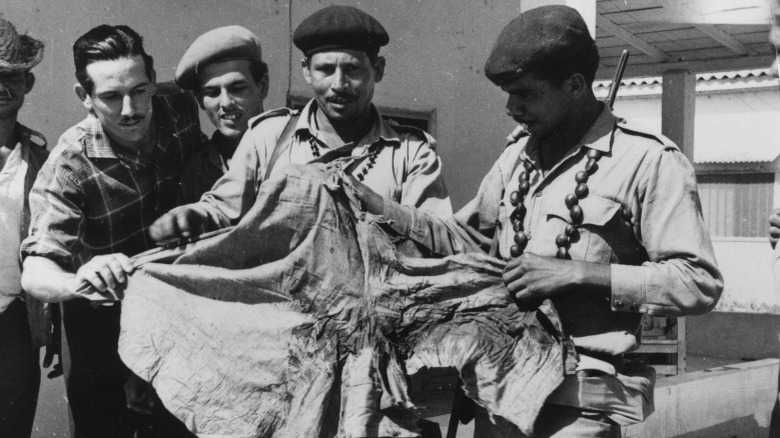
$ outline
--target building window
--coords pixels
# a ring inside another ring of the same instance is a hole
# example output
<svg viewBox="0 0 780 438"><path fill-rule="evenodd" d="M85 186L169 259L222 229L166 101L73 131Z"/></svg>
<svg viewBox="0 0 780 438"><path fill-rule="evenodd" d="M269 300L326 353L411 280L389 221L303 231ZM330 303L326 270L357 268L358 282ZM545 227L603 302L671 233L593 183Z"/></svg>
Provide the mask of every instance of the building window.
<svg viewBox="0 0 780 438"><path fill-rule="evenodd" d="M732 173L730 174L705 174L697 176L699 192L702 203L703 216L712 237L733 237L766 238L768 231L768 218L772 210L774 177L774 173Z"/></svg>

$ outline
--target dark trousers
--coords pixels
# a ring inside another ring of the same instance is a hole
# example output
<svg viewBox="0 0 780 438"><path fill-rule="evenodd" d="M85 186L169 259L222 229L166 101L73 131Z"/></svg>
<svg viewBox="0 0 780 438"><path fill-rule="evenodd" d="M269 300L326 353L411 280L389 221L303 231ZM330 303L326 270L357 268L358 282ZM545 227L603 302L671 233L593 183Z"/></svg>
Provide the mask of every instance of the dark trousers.
<svg viewBox="0 0 780 438"><path fill-rule="evenodd" d="M158 399L152 414L147 415L135 413L127 408L124 385L132 373L122 362L117 351L120 325L120 305L93 307L85 300L73 300L63 303L63 322L69 350L69 363L65 370L67 393L75 429L74 438L185 438L194 437L179 420L166 410Z"/></svg>
<svg viewBox="0 0 780 438"><path fill-rule="evenodd" d="M7 438L30 438L37 404L40 381L40 370L38 362L38 352L32 348L30 331L28 323L25 303L18 298L6 310L0 314L0 436Z"/></svg>

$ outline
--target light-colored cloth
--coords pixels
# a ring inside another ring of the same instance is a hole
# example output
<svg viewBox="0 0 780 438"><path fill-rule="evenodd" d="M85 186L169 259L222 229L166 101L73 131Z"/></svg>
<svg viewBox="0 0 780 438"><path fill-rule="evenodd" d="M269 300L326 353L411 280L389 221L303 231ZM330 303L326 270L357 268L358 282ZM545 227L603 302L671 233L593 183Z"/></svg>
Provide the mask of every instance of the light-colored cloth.
<svg viewBox="0 0 780 438"><path fill-rule="evenodd" d="M24 178L24 185L23 206L21 220L16 231L8 229L11 233L15 232L19 237L20 241L27 237L31 218L28 195L37 177L39 171L48 157L47 142L43 135L17 122L14 129L15 148L27 151L21 155L26 164L26 174ZM51 344L52 340L51 335L52 331L51 320L51 307L32 297L26 296L27 313L32 341L32 348L36 350L42 346ZM18 246L16 245L14 259L21 270L21 259L18 254Z"/></svg>
<svg viewBox="0 0 780 438"><path fill-rule="evenodd" d="M22 225L25 193L24 188L28 165L29 149L18 143L6 159L5 165L0 171L0 280L0 314L4 311L8 306L21 292L21 268L19 264L19 254L20 236L17 231Z"/></svg>
<svg viewBox="0 0 780 438"><path fill-rule="evenodd" d="M558 314L547 304L538 312L520 312L509 298L501 277L504 262L477 252L440 259L420 259L415 249L389 237L381 221L356 211L343 192L334 171L324 171L322 163L285 167L261 185L255 204L233 230L210 241L200 241L171 265L145 264L131 276L122 306L120 357L136 374L152 382L163 403L200 437L257 437L293 438L327 436L358 437L419 437L414 407L407 391L405 375L423 367L452 367L460 371L467 394L487 409L528 432L545 399L563 379L566 352L574 348L560 338Z"/></svg>
<svg viewBox="0 0 780 438"><path fill-rule="evenodd" d="M530 174L530 191L523 202L527 209L523 227L531 237L525 252L554 258L558 249L555 240L571 222L564 198L576 188L575 175L585 169L588 150L595 149L604 154L587 182L588 196L579 201L584 217L578 238L572 241L569 251L571 259L611 265L612 297L608 300L586 291L567 292L552 299L561 316L565 333L572 336L581 353L594 356L616 356L636 348L640 343L641 314L672 315L704 313L714 307L723 289L723 279L717 267L710 239L703 221L693 168L676 146L664 137L636 127L617 117L606 106L576 147L542 176L537 147L532 138L527 137L507 147L482 182L476 197L448 221L451 226L424 213L385 201L385 214L399 232L440 254L456 253L463 250L463 240L474 239L487 249L496 233L500 256L509 257L514 233L510 218L514 208L508 199L518 186L519 173L523 171L522 158L534 163L535 170ZM652 383L647 377L639 386L652 411ZM616 386L607 384L608 376L602 381L603 397L612 397ZM591 368L609 371L609 363L593 359ZM617 399L635 399L627 387L625 393L616 395ZM650 414L645 407L637 405L635 411ZM452 233L453 225L460 226L461 232Z"/></svg>
<svg viewBox="0 0 780 438"><path fill-rule="evenodd" d="M382 146L375 163L365 177L364 183L377 193L402 204L417 207L435 216L448 216L452 212L450 199L441 175L441 162L435 150L435 140L423 131L413 128L394 126L383 120L378 110L372 106L374 123L371 129L353 148L352 157L361 157L356 164L356 171L360 171L366 163L370 146ZM289 113L278 116L258 115L259 123L250 120L250 128L245 134L232 158L230 169L201 200L201 204L210 209L223 226L235 224L254 204L259 185L265 179L266 168L284 128L289 120ZM310 162L315 156L312 151L312 143L324 154L331 148L320 139L320 132L315 123L317 107L313 99L303 109L295 127L291 145L274 165L274 172L289 163L304 164Z"/></svg>

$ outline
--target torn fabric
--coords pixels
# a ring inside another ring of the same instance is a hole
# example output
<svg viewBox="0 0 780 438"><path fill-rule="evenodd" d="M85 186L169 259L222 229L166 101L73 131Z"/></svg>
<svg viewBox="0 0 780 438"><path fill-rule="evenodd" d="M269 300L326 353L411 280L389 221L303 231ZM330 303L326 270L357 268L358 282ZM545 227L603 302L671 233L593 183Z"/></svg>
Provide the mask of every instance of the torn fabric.
<svg viewBox="0 0 780 438"><path fill-rule="evenodd" d="M382 218L356 212L341 187L338 169L331 164L287 167L262 184L255 205L231 232L197 244L170 264L147 263L132 275L122 306L119 352L128 368L154 385L165 406L200 437L254 438L345 437L419 437L418 417L407 387L407 376L424 367L453 367L460 373L467 395L493 415L500 415L528 433L545 399L563 380L566 352L556 311L547 302L536 312L522 312L510 301L501 277L504 262L477 251L438 259L423 259L408 241L401 241L387 232Z"/></svg>

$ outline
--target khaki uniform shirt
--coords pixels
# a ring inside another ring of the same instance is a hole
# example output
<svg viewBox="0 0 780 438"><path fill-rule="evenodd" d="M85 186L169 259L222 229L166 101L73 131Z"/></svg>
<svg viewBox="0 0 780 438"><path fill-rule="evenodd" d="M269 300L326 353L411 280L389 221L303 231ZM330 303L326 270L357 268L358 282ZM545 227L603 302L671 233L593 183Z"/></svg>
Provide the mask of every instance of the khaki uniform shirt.
<svg viewBox="0 0 780 438"><path fill-rule="evenodd" d="M356 144L343 146L352 148L352 157L365 157L354 168L358 174L366 163L370 146L378 144L383 145L376 158L376 162L368 172L363 182L374 191L401 204L416 207L434 216L448 216L452 212L450 199L441 175L441 162L435 150L435 140L423 131L413 128L394 126L383 120L378 110L372 106L374 124L370 131ZM201 202L223 226L236 223L254 203L259 185L266 177L266 168L275 148L290 117L290 111L282 109L265 113L250 121L250 128L245 134L232 158L229 171L201 198ZM315 120L317 106L313 99L302 110L293 133L290 146L278 159L274 166L275 170L289 163L304 164L315 158L312 149L313 143L324 155L331 147L323 142Z"/></svg>
<svg viewBox="0 0 780 438"><path fill-rule="evenodd" d="M589 194L578 203L584 212L578 239L571 241L569 254L573 260L609 264L611 268L611 299L584 290L567 292L552 298L561 318L565 333L571 335L581 355L580 369L598 369L608 372L607 377L581 378L573 377L547 401L619 413L614 419L622 423L640 420L652 410L652 378L646 375L634 378L616 374L609 363L594 358L607 358L631 351L639 346L642 312L654 315L702 314L715 306L723 288L723 280L717 266L707 229L703 221L693 168L675 144L664 137L636 127L617 117L606 106L584 137L549 171L542 173L537 145L530 136L508 146L483 180L476 197L450 219L438 220L416 211L385 202L385 216L393 221L395 229L441 255L471 250L474 240L484 248L490 247L495 236L500 257L509 259L514 233L510 218L514 207L508 198L518 187L519 173L524 169L520 159L531 161L535 169L530 175L531 188L524 200L527 210L523 227L530 236L525 252L554 258L558 249L555 241L571 220L563 198L576 188L575 175L584 169L589 148L604 152L587 183ZM619 379L619 384L609 383L610 379Z"/></svg>

